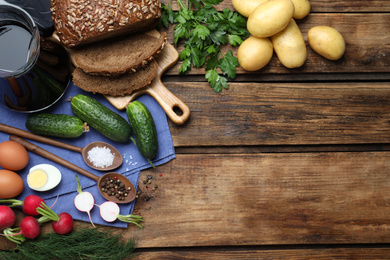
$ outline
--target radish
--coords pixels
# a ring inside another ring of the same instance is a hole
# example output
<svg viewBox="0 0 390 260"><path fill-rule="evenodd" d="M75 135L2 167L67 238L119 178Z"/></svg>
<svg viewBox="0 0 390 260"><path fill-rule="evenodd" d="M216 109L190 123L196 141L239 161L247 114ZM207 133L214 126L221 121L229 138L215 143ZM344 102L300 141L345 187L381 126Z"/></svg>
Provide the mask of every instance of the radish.
<svg viewBox="0 0 390 260"><path fill-rule="evenodd" d="M52 223L52 227L54 231L58 234L66 234L70 232L72 230L73 226L73 219L71 215L65 212L58 214L59 219L57 220L59 221L53 221Z"/></svg>
<svg viewBox="0 0 390 260"><path fill-rule="evenodd" d="M117 203L116 203L112 201L106 201L100 205L96 205L100 208L100 214L102 218L103 219L108 222L112 222L118 219L119 220L123 222L132 223L136 225L142 229L142 226L138 223L144 220L142 218L141 216L133 215L121 215L120 213L120 209Z"/></svg>
<svg viewBox="0 0 390 260"><path fill-rule="evenodd" d="M9 207L8 206L0 205L0 230L11 227L15 222L16 219L14 211Z"/></svg>
<svg viewBox="0 0 390 260"><path fill-rule="evenodd" d="M45 203L45 201L40 197L36 195L29 195L24 199L23 208L24 213L31 216L36 216L40 214L37 212L37 208L40 207L40 206L42 202Z"/></svg>
<svg viewBox="0 0 390 260"><path fill-rule="evenodd" d="M40 225L36 219L34 217L30 216L27 216L21 221L20 226L20 233L24 235L27 238L33 239L40 235Z"/></svg>
<svg viewBox="0 0 390 260"><path fill-rule="evenodd" d="M43 216L40 218L40 222L45 222L48 220L52 220L52 226L54 231L58 234L66 234L70 232L73 228L73 219L71 215L67 213L61 213L58 215L50 208L44 203L41 203L40 207L37 208L37 211Z"/></svg>
<svg viewBox="0 0 390 260"><path fill-rule="evenodd" d="M79 182L79 180L77 174L76 175L75 173L78 186L77 187L78 195L75 196L74 203L75 207L80 211L85 212L88 214L90 221L93 227L95 227L94 223L92 221L90 212L94 206L95 201L93 196L90 192L86 192L82 191L82 188Z"/></svg>
<svg viewBox="0 0 390 260"><path fill-rule="evenodd" d="M28 195L24 200L24 201L14 199L10 199L0 200L0 203L13 203L8 207L21 206L22 206L23 210L24 213L31 216L38 216L39 214L36 209L37 209L44 200L40 197L36 195Z"/></svg>
<svg viewBox="0 0 390 260"><path fill-rule="evenodd" d="M20 243L25 241L25 238L28 238L33 239L39 236L41 232L40 225L39 223L34 217L30 216L25 216L20 223L20 227L19 227L12 229L8 228L3 231L4 235L10 240L16 243L20 244Z"/></svg>

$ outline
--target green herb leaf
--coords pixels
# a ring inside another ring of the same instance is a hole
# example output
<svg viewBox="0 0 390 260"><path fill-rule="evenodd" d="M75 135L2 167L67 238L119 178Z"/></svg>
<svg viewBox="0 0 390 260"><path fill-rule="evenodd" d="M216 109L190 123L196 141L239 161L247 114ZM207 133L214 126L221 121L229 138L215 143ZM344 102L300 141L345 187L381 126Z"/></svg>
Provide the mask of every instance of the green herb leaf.
<svg viewBox="0 0 390 260"><path fill-rule="evenodd" d="M191 49L191 54L192 62L194 67L200 67L204 64L202 64L200 58L201 52L198 48L194 47L192 48Z"/></svg>
<svg viewBox="0 0 390 260"><path fill-rule="evenodd" d="M175 24L174 29L174 44L177 45L181 40L184 41L184 49L179 55L179 59L183 61L178 73L188 73L194 67L200 67L205 66L206 72L206 78L210 84L211 88L217 93L228 88L228 78L233 79L236 77L236 67L239 66L238 61L230 49L224 56L221 51L221 46L228 44L232 46L238 46L250 35L246 27L246 19L235 11L225 8L222 12L218 12L214 6L223 1L221 0L176 0L180 7L179 11L173 12L171 8L171 2L170 0L168 6L162 5L162 18L164 26L168 23ZM223 76L218 74L217 69L221 70Z"/></svg>
<svg viewBox="0 0 390 260"><path fill-rule="evenodd" d="M230 45L234 46L238 46L242 44L241 43L243 42L243 40L240 36L236 35L228 35L228 37Z"/></svg>
<svg viewBox="0 0 390 260"><path fill-rule="evenodd" d="M226 78L221 76L217 73L216 69L212 70L210 70L206 72L206 78L210 84L211 88L217 93L221 92L223 88L228 89L228 83Z"/></svg>
<svg viewBox="0 0 390 260"><path fill-rule="evenodd" d="M175 26L174 33L174 42L176 46L177 44L179 39L183 38L188 39L188 33L186 29L185 25L181 24L177 24L179 25Z"/></svg>
<svg viewBox="0 0 390 260"><path fill-rule="evenodd" d="M192 33L195 34L193 35L199 37L200 39L205 40L208 35L210 35L210 33L209 29L205 26L201 24L199 24L193 29Z"/></svg>
<svg viewBox="0 0 390 260"><path fill-rule="evenodd" d="M206 70L207 71L215 69L219 67L220 60L219 59L219 54L220 54L219 50L211 54L210 55L208 60L207 60L205 68Z"/></svg>
<svg viewBox="0 0 390 260"><path fill-rule="evenodd" d="M214 44L219 45L223 45L227 43L228 42L226 38L226 32L218 29L219 30L213 31L215 32L210 33L210 37Z"/></svg>
<svg viewBox="0 0 390 260"><path fill-rule="evenodd" d="M191 53L191 50L187 47L179 53L179 59L182 60L183 60L190 57Z"/></svg>
<svg viewBox="0 0 390 260"><path fill-rule="evenodd" d="M191 63L190 59L185 59L182 64L179 70L179 73L187 73L191 68Z"/></svg>
<svg viewBox="0 0 390 260"><path fill-rule="evenodd" d="M173 10L166 5L162 4L161 8L162 12L162 16L160 21L160 25L161 27L161 23L164 27L168 28L170 23L171 24L174 23L175 19Z"/></svg>
<svg viewBox="0 0 390 260"><path fill-rule="evenodd" d="M236 76L236 66L239 66L238 60L237 58L233 56L233 54L231 50L229 50L223 57L220 62L220 67L223 72L224 75L228 74L228 77L234 79Z"/></svg>

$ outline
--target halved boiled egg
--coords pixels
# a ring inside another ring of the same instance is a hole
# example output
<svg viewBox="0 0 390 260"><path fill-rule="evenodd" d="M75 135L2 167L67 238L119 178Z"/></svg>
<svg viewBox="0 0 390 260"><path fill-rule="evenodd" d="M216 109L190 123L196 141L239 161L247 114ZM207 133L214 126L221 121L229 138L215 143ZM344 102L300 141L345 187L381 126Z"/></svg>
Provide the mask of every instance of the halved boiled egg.
<svg viewBox="0 0 390 260"><path fill-rule="evenodd" d="M62 176L61 171L60 173L59 169L52 165L46 164L40 164L31 168L28 175L27 176L27 183L30 188L37 191L47 191L54 188L55 187L60 183Z"/></svg>

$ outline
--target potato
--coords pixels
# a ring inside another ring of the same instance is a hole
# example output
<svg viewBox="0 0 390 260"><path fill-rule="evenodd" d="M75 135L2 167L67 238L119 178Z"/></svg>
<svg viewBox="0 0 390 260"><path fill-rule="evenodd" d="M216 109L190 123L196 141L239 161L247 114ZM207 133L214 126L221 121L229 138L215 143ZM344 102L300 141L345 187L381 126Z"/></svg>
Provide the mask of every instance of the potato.
<svg viewBox="0 0 390 260"><path fill-rule="evenodd" d="M270 38L259 38L251 36L243 42L238 49L237 57L240 65L244 70L251 71L255 71L259 70L265 66L269 63L273 55L273 47Z"/></svg>
<svg viewBox="0 0 390 260"><path fill-rule="evenodd" d="M294 19L302 19L308 15L310 11L311 7L310 2L307 0L292 0L293 3L295 8L293 16Z"/></svg>
<svg viewBox="0 0 390 260"><path fill-rule="evenodd" d="M253 12L256 7L263 3L269 1L267 0L232 0L233 8L234 6L235 10L243 16L245 17L249 17L249 15Z"/></svg>
<svg viewBox="0 0 390 260"><path fill-rule="evenodd" d="M291 19L294 12L294 3L290 0L273 0L264 3L258 6L250 15L247 22L247 29L253 36L262 38L269 37L283 30L287 26Z"/></svg>
<svg viewBox="0 0 390 260"><path fill-rule="evenodd" d="M276 55L277 53L278 58L283 65L288 68L296 68L302 66L305 62L307 57L307 53L306 46L303 36L299 28L294 19L291 19L290 22L285 29L270 38L272 42Z"/></svg>
<svg viewBox="0 0 390 260"><path fill-rule="evenodd" d="M335 29L331 27L327 26L316 26L311 28L308 32L308 41L311 48L316 52L322 56L330 60L338 60L344 55L345 51L345 42L343 36Z"/></svg>

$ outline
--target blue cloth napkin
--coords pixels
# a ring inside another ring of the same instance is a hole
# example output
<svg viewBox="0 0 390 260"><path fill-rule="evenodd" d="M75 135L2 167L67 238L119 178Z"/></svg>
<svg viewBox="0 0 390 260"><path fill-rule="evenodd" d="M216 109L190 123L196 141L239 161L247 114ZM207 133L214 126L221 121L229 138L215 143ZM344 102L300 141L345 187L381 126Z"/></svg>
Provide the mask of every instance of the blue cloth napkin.
<svg viewBox="0 0 390 260"><path fill-rule="evenodd" d="M64 212L71 214L74 219L89 222L89 218L86 213L78 211L73 204L74 198L77 194L77 183L74 171L33 153L29 151L29 162L26 168L18 172L24 181L25 187L23 191L16 199L23 200L27 195L34 194L40 196L44 199L47 205L50 206L58 199L52 208L57 214ZM85 133L76 139L53 138L79 147L83 147L92 142L97 141L102 141L113 145L122 154L123 160L123 164L118 168L112 171L125 175L133 184L137 189L140 171L152 167L149 163L138 151L137 147L130 141L126 143L117 143L107 138L91 127L89 132ZM170 131L165 112L154 98L148 95L143 95L137 99L146 105L150 111L156 124L159 146L158 155L153 161L155 166L163 164L175 158L176 157ZM45 192L37 192L30 189L27 184L26 178L30 168L38 164L47 163L55 166L62 172L62 179L59 185L55 189ZM112 106L104 96L86 92L71 83L62 98L53 106L44 112L56 114L65 114L74 115L71 109L69 98L78 94L83 94L93 97L104 105L118 113L128 121L125 109L121 111ZM89 167L84 161L80 153L48 145L34 141L27 140L47 150L96 175L102 176L105 172L95 170ZM25 124L28 114L20 113L11 111L2 106L0 109L0 122L15 127L26 130ZM79 178L83 191L90 191L94 196L95 200L95 204L99 205L106 201L99 192L98 188L95 181L77 173ZM127 227L128 223L117 221L111 223L105 222L100 216L99 209L96 205L91 211L92 221L96 224L120 227ZM127 215L133 212L135 201L131 203L125 204L120 204L120 215ZM9 134L0 132L0 143L9 139Z"/></svg>

